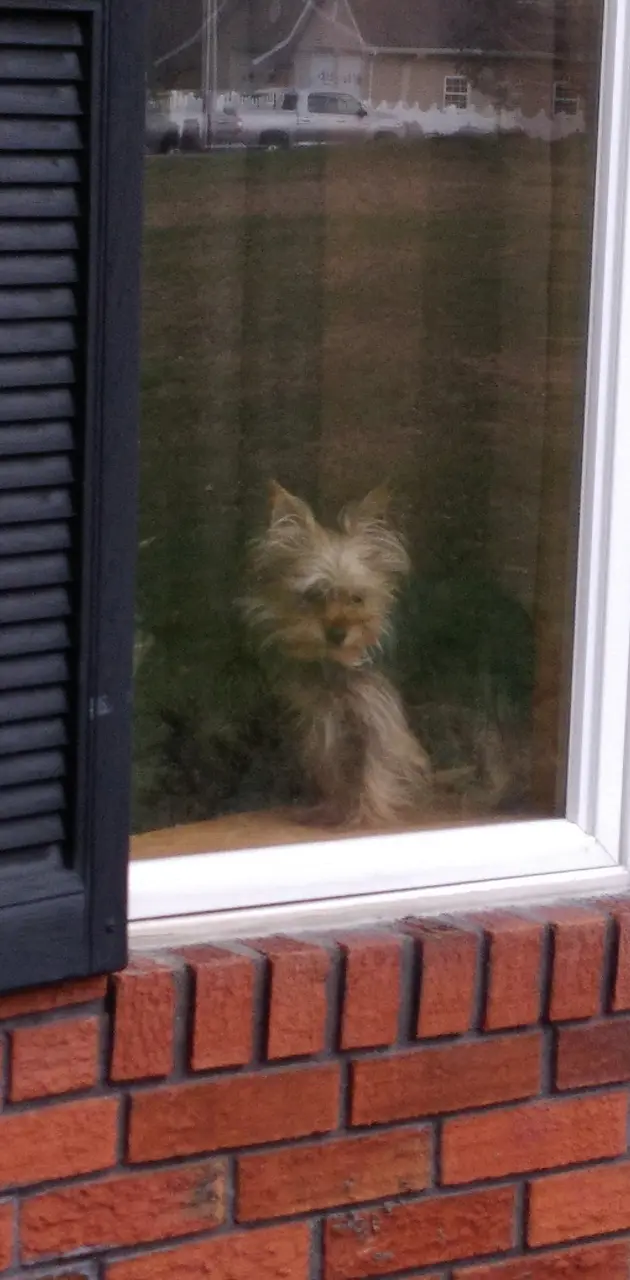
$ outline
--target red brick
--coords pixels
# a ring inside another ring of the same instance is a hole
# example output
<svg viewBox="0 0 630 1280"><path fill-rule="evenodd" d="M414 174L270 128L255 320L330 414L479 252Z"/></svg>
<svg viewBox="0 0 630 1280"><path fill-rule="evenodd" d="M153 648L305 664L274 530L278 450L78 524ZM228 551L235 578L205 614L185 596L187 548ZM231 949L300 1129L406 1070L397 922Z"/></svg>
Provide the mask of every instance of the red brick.
<svg viewBox="0 0 630 1280"><path fill-rule="evenodd" d="M420 1201L334 1216L325 1227L325 1280L351 1280L371 1276L380 1276L408 1269L485 1254L507 1251L513 1245L515 1195L513 1187L502 1188L424 1199Z"/></svg>
<svg viewBox="0 0 630 1280"><path fill-rule="evenodd" d="M407 920L406 926L416 939L421 949L421 985L416 1034L421 1037L434 1037L464 1033L472 1024L474 1011L479 942L477 934L439 921L415 924Z"/></svg>
<svg viewBox="0 0 630 1280"><path fill-rule="evenodd" d="M547 1101L457 1118L445 1123L442 1142L442 1179L445 1184L455 1184L498 1178L511 1174L547 1169L623 1155L627 1144L628 1101L626 1095L614 1094L576 1099Z"/></svg>
<svg viewBox="0 0 630 1280"><path fill-rule="evenodd" d="M42 1275L38 1274L37 1280L92 1280L92 1272L71 1270L71 1272L64 1271L60 1272L56 1268L54 1273Z"/></svg>
<svg viewBox="0 0 630 1280"><path fill-rule="evenodd" d="M419 1117L524 1098L538 1092L540 1085L541 1036L533 1032L479 1041L415 1050L395 1055L359 1060L353 1067L352 1124L359 1125Z"/></svg>
<svg viewBox="0 0 630 1280"><path fill-rule="evenodd" d="M11 1267L14 1258L15 1238L15 1204L11 1201L0 1202L0 1271L4 1271Z"/></svg>
<svg viewBox="0 0 630 1280"><path fill-rule="evenodd" d="M594 1025L560 1029L558 1041L557 1072L557 1086L561 1089L574 1088L611 1083L623 1083L630 1080L630 1019L624 1018Z"/></svg>
<svg viewBox="0 0 630 1280"><path fill-rule="evenodd" d="M187 948L184 954L193 976L194 988L194 1015L190 1065L193 1071L213 1069L248 1064L252 1059L254 1028L254 996L256 973L256 962L247 956L214 947Z"/></svg>
<svg viewBox="0 0 630 1280"><path fill-rule="evenodd" d="M71 1272L64 1271L60 1273L56 1268L53 1274L38 1275L37 1280L92 1280L92 1272L71 1270Z"/></svg>
<svg viewBox="0 0 630 1280"><path fill-rule="evenodd" d="M544 925L511 914L498 912L483 918L484 931L488 942L488 981L484 1025L487 1030L507 1029L535 1024L539 1020L541 1009L541 973Z"/></svg>
<svg viewBox="0 0 630 1280"><path fill-rule="evenodd" d="M106 1271L106 1280L310 1280L310 1230L308 1224L292 1224L226 1235L201 1242L190 1243L109 1264Z"/></svg>
<svg viewBox="0 0 630 1280"><path fill-rule="evenodd" d="M221 1224L225 1220L226 1166L223 1160L205 1161L191 1165L182 1164L160 1172L118 1175L81 1185L74 1185L32 1196L22 1206L20 1235L22 1262L33 1262L45 1258L164 1240L208 1230Z"/></svg>
<svg viewBox="0 0 630 1280"><path fill-rule="evenodd" d="M267 957L270 967L270 1003L268 1021L267 1056L273 1060L296 1056L309 1056L325 1049L327 1012L327 982L331 961L330 953L323 947L282 937L265 938L249 944Z"/></svg>
<svg viewBox="0 0 630 1280"><path fill-rule="evenodd" d="M341 1048L346 1049L391 1045L397 1039L401 992L401 978L403 947L402 939L393 935L375 933L366 935L357 934L340 940L344 958L344 990L341 1029Z"/></svg>
<svg viewBox="0 0 630 1280"><path fill-rule="evenodd" d="M430 1183L431 1139L428 1129L405 1128L381 1133L376 1135L294 1147L245 1157L239 1160L237 1218L241 1221L276 1217L424 1190Z"/></svg>
<svg viewBox="0 0 630 1280"><path fill-rule="evenodd" d="M601 1245L597 1244L537 1255L506 1262L456 1269L453 1280L628 1280L630 1259L630 1247L626 1241Z"/></svg>
<svg viewBox="0 0 630 1280"><path fill-rule="evenodd" d="M630 1011L630 903L626 903L622 906L617 906L613 912L617 935L617 951L612 1006L614 1011Z"/></svg>
<svg viewBox="0 0 630 1280"><path fill-rule="evenodd" d="M115 1081L121 1081L166 1076L172 1071L174 1063L174 1020L176 992L174 974L171 965L139 957L125 970L114 978L115 999L114 1044L110 1077Z"/></svg>
<svg viewBox="0 0 630 1280"><path fill-rule="evenodd" d="M97 1083L99 1075L99 1056L100 1022L98 1017L70 1018L39 1025L18 1028L11 1035L11 1065L10 1098L13 1102L90 1088Z"/></svg>
<svg viewBox="0 0 630 1280"><path fill-rule="evenodd" d="M104 999L107 988L107 978L98 977L80 981L67 981L47 987L39 987L34 990L7 995L0 998L0 1021L23 1015L51 1010Z"/></svg>
<svg viewBox="0 0 630 1280"><path fill-rule="evenodd" d="M129 1151L131 1161L140 1162L301 1137L329 1131L338 1125L340 1080L338 1064L326 1065L224 1077L197 1083L148 1090L134 1095L131 1104Z"/></svg>
<svg viewBox="0 0 630 1280"><path fill-rule="evenodd" d="M535 1181L530 1185L528 1243L534 1247L630 1229L630 1164L597 1167L563 1174Z"/></svg>
<svg viewBox="0 0 630 1280"><path fill-rule="evenodd" d="M34 1185L39 1182L84 1174L110 1167L115 1163L119 1105L116 1097L87 1099L51 1105L41 1109L3 1114L0 1118L0 1187Z"/></svg>
<svg viewBox="0 0 630 1280"><path fill-rule="evenodd" d="M594 909L566 907L537 912L537 916L551 923L553 938L552 985L549 1015L552 1021L592 1017L600 1012L602 977L607 920L604 914Z"/></svg>

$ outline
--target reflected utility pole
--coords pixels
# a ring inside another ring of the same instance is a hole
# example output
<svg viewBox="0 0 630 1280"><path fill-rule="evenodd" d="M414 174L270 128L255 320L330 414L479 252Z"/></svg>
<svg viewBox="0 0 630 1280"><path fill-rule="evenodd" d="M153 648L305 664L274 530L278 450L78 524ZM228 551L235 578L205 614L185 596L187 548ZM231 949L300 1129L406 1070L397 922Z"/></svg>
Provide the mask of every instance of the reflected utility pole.
<svg viewBox="0 0 630 1280"><path fill-rule="evenodd" d="M202 72L202 97L205 120L205 146L210 142L212 115L216 108L216 103L218 84L218 0L203 0Z"/></svg>

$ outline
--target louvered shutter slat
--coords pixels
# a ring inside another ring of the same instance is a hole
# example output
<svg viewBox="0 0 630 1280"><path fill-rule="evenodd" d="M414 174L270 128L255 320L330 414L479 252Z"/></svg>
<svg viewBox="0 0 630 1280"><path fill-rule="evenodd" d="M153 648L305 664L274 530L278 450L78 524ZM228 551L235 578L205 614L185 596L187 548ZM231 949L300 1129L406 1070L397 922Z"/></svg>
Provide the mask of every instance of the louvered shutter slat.
<svg viewBox="0 0 630 1280"><path fill-rule="evenodd" d="M65 549L71 547L71 531L67 522L57 522L28 525L18 525L0 527L0 557L11 557L27 555L35 552Z"/></svg>
<svg viewBox="0 0 630 1280"><path fill-rule="evenodd" d="M73 514L72 499L68 487L57 489L39 489L22 493L0 493L0 527L4 524L41 521L54 521L64 518L68 518ZM4 462L0 471L4 469Z"/></svg>
<svg viewBox="0 0 630 1280"><path fill-rule="evenodd" d="M54 717L67 714L69 707L67 690L61 686L46 686L34 691L30 690L0 694L0 723L4 724L20 720L39 719L50 716Z"/></svg>
<svg viewBox="0 0 630 1280"><path fill-rule="evenodd" d="M15 186L0 190L0 217L33 219L78 217L80 212L75 191L72 187L42 187L26 188Z"/></svg>
<svg viewBox="0 0 630 1280"><path fill-rule="evenodd" d="M0 471L0 489L18 489L69 483L72 479L72 465L69 455L52 455L38 457L29 457L22 459L13 459L4 462Z"/></svg>
<svg viewBox="0 0 630 1280"><path fill-rule="evenodd" d="M0 822L10 819L21 818L35 814L51 814L63 807L63 787L60 781L51 781L43 783L13 787L0 788Z"/></svg>
<svg viewBox="0 0 630 1280"><path fill-rule="evenodd" d="M0 16L0 484L0 854L23 859L62 854L67 836L65 776L69 721L74 702L76 618L74 541L78 534L74 498L77 425L73 388L83 353L74 320L84 306L79 291L84 263L84 177L82 166L85 67L81 23L58 13L31 17Z"/></svg>
<svg viewBox="0 0 630 1280"><path fill-rule="evenodd" d="M77 230L72 222L51 220L47 222L36 221L24 222L0 221L0 253L35 252L39 253L63 250L76 250L78 246ZM70 280L76 279L76 263L72 259L74 270Z"/></svg>
<svg viewBox="0 0 630 1280"><path fill-rule="evenodd" d="M66 722L62 717L53 715L47 718L30 720L25 722L0 724L0 756L4 766L8 766L10 759L22 759L24 754L67 745L68 738Z"/></svg>
<svg viewBox="0 0 630 1280"><path fill-rule="evenodd" d="M78 116L80 112L78 92L75 86L56 85L10 85L2 84L0 76L0 114L55 117Z"/></svg>
<svg viewBox="0 0 630 1280"><path fill-rule="evenodd" d="M72 449L73 441L72 424L68 422L49 422L47 423L30 423L18 426L3 425L0 429L0 456L16 456L33 453L41 454Z"/></svg>
<svg viewBox="0 0 630 1280"><path fill-rule="evenodd" d="M0 184L46 184L58 186L65 183L74 184L79 182L80 176L77 158L70 154L55 156L46 155L26 156L3 153L0 157ZM25 208L32 208L35 193L26 189L21 193ZM77 209L75 192L71 192L73 207ZM40 190L37 194L37 200L41 202L43 194ZM11 192L2 192L3 196L9 198Z"/></svg>
<svg viewBox="0 0 630 1280"><path fill-rule="evenodd" d="M21 256L16 254L15 258L0 259L0 286L15 285L21 286L30 285L38 286L66 284L76 280L77 273L75 257L71 254L35 254ZM5 252L12 253L10 248Z"/></svg>
<svg viewBox="0 0 630 1280"><path fill-rule="evenodd" d="M0 788L14 786L43 780L63 778L66 771L66 759L63 750L52 750L50 751L34 751L21 755L14 755L8 758L0 757Z"/></svg>
<svg viewBox="0 0 630 1280"><path fill-rule="evenodd" d="M4 592L0 597L0 624L4 626L27 621L40 621L67 617L71 612L71 604L69 592L65 587L54 587L28 591Z"/></svg>
<svg viewBox="0 0 630 1280"><path fill-rule="evenodd" d="M13 690L17 688L28 688L66 682L69 677L68 659L64 653L54 653L32 656L14 660L6 659L0 660L0 689Z"/></svg>
<svg viewBox="0 0 630 1280"><path fill-rule="evenodd" d="M27 82L41 80L48 82L61 81L65 82L78 80L82 78L80 59L77 54L63 51L33 50L21 51L13 48L10 52L0 48L0 81L16 81L23 80Z"/></svg>
<svg viewBox="0 0 630 1280"><path fill-rule="evenodd" d="M81 135L78 125L74 121L56 120L40 120L28 118L23 120L0 119L0 149L11 151L78 151L81 147Z"/></svg>
<svg viewBox="0 0 630 1280"><path fill-rule="evenodd" d="M26 589L35 586L68 582L71 577L70 563L68 555L62 553L45 555L28 555L0 558L0 590Z"/></svg>
<svg viewBox="0 0 630 1280"><path fill-rule="evenodd" d="M46 351L72 351L76 346L76 335L73 325L63 322L7 324L0 323L0 355L13 353L18 354L34 353Z"/></svg>
<svg viewBox="0 0 630 1280"><path fill-rule="evenodd" d="M57 387L51 387L45 390L23 391L0 391L0 422L6 422L65 418L74 414L74 404L71 392Z"/></svg>
<svg viewBox="0 0 630 1280"><path fill-rule="evenodd" d="M0 358L0 389L35 385L40 384L48 386L70 384L74 381L74 367L71 359L62 356L58 357L44 357L35 360Z"/></svg>
<svg viewBox="0 0 630 1280"><path fill-rule="evenodd" d="M65 834L63 822L59 814L54 813L21 821L0 821L0 852L6 852L27 847L40 847L45 844L62 841Z"/></svg>
<svg viewBox="0 0 630 1280"><path fill-rule="evenodd" d="M70 20L65 16L57 14L54 21L44 24L40 18L27 18L8 16L0 18L0 45L43 47L62 47L77 48L83 44L81 27L78 22Z"/></svg>
<svg viewBox="0 0 630 1280"><path fill-rule="evenodd" d="M0 627L0 657L20 655L31 652L62 651L70 646L70 638L67 623L54 621L52 622L42 622L29 626L13 626Z"/></svg>
<svg viewBox="0 0 630 1280"><path fill-rule="evenodd" d="M38 289L34 288L30 290L0 290L0 320L10 320L14 321L60 317L70 317L76 314L76 302L72 289Z"/></svg>

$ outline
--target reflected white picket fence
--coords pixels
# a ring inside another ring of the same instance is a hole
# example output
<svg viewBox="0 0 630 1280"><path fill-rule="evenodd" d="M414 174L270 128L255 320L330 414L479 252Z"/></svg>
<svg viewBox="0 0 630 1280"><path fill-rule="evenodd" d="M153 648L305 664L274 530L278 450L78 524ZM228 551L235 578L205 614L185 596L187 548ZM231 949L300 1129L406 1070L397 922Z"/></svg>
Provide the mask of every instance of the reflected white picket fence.
<svg viewBox="0 0 630 1280"><path fill-rule="evenodd" d="M495 108L490 105L480 108L471 106L463 110L454 106L442 108L435 104L425 109L416 104L366 100L368 106L393 113L408 126L410 134L416 133L428 136L449 136L464 132L488 135L521 133L547 142L563 139L576 133L585 133L585 118L582 110L572 114L562 113L551 115L542 110L530 117L517 110ZM201 123L203 112L202 96L191 92L173 91L159 95L159 101L162 108L179 127L183 127L184 121L196 119ZM238 106L241 96L234 91L218 94L217 107L220 112L227 106Z"/></svg>

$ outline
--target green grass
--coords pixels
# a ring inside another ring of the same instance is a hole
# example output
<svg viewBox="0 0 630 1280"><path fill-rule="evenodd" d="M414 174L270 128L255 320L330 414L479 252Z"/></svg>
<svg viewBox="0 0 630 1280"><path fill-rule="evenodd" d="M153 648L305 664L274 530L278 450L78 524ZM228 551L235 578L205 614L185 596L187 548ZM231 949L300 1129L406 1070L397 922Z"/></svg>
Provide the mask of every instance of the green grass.
<svg viewBox="0 0 630 1280"><path fill-rule="evenodd" d="M563 602L575 522L569 518L579 416L585 328L590 160L583 139L548 147L524 140L441 139L398 148L155 158L146 164L141 509L138 596L139 639L145 642L137 676L134 827L138 830L210 815L218 802L212 790L212 735L236 723L247 698L246 679L231 675L238 635L232 602L239 589L244 545L260 522L269 476L297 489L328 515L387 475L395 491L419 575L479 574L491 577L536 619L542 615L557 650L566 622Z"/></svg>

